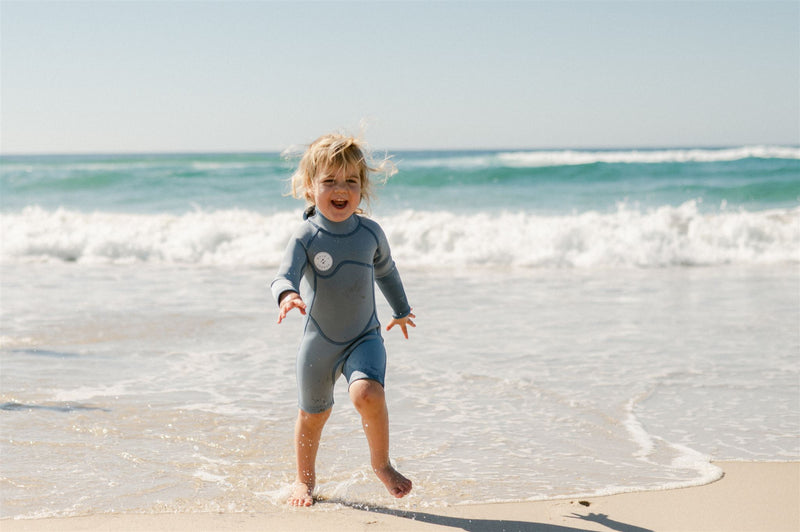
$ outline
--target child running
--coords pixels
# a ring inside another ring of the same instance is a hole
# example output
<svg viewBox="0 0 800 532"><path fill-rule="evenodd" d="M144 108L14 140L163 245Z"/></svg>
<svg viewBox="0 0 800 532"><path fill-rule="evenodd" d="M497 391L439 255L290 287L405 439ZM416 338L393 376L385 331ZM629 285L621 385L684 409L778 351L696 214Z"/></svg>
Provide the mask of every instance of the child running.
<svg viewBox="0 0 800 532"><path fill-rule="evenodd" d="M297 475L288 503L294 506L314 505L315 462L323 427L330 415L334 401L334 383L344 373L349 385L349 396L360 415L370 451L371 467L393 497L401 498L411 491L413 483L390 464L388 414L384 392L386 356L375 306L375 283L379 287L394 311L387 331L398 325L407 339L408 328L415 325L399 274L392 259L386 236L377 223L362 216L361 203L370 199L370 172L378 170L368 164L362 144L353 137L331 134L319 138L309 146L292 178L292 194L308 203L303 222L291 238L271 289L280 307L278 323L294 308L304 315L303 334L297 357L299 410L295 428Z"/></svg>

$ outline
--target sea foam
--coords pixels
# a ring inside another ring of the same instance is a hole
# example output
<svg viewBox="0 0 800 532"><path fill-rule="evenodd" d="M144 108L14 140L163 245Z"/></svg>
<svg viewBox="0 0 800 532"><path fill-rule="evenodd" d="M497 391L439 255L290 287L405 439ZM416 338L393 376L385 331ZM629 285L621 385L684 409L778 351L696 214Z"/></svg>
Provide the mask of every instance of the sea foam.
<svg viewBox="0 0 800 532"><path fill-rule="evenodd" d="M404 267L444 268L463 267L567 267L586 268L611 266L654 267L737 264L775 264L800 262L800 208L759 211L734 210L709 213L700 211L695 200L679 205L646 209L620 204L614 212L604 213L592 211L568 215L545 215L522 211L466 214L447 211L406 211L377 218L389 237L395 259ZM61 209L50 211L30 206L20 212L0 215L3 261L64 261L86 263L150 263L273 267L280 263L286 243L300 219L296 211L265 214L244 210L196 211L180 215L158 214L86 213Z"/></svg>

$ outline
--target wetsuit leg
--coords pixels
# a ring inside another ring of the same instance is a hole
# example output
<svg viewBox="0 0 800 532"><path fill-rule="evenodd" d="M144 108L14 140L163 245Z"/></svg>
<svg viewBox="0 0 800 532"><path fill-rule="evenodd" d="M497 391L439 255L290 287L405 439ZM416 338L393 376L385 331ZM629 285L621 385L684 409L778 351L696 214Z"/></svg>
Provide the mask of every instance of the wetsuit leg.
<svg viewBox="0 0 800 532"><path fill-rule="evenodd" d="M343 346L330 343L315 332L313 324L309 324L300 346L297 357L296 370L299 408L305 412L312 414L316 414L326 411L334 405L334 384L338 376L336 368L342 357Z"/></svg>
<svg viewBox="0 0 800 532"><path fill-rule="evenodd" d="M345 360L342 370L349 384L361 379L368 379L375 380L383 386L385 377L386 365L386 354L383 339L378 330L374 329L361 337L361 341L354 346Z"/></svg>

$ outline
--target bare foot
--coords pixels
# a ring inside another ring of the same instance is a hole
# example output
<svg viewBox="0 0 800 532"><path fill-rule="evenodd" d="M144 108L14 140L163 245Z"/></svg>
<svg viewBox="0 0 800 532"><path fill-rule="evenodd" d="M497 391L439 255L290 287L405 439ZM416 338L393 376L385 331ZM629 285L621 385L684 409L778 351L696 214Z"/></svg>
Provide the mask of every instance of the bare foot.
<svg viewBox="0 0 800 532"><path fill-rule="evenodd" d="M312 486L308 486L300 481L296 481L292 489L292 493L286 502L291 506L304 507L310 507L315 503L312 495L314 487Z"/></svg>
<svg viewBox="0 0 800 532"><path fill-rule="evenodd" d="M401 474L390 465L385 466L387 467L374 469L376 474L386 487L389 492L396 498L401 498L408 494L412 488L412 481Z"/></svg>

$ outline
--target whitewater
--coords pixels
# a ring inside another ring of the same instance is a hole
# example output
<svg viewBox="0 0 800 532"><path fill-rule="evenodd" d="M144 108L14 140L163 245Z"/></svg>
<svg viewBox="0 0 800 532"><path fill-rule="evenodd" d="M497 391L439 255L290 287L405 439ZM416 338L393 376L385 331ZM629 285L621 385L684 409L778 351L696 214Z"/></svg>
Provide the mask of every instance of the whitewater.
<svg viewBox="0 0 800 532"><path fill-rule="evenodd" d="M434 267L438 265L465 267L580 267L615 266L644 267L779 264L800 262L800 208L750 212L742 210L700 213L695 199L681 205L642 210L621 203L616 212L603 213L592 211L570 215L545 216L526 212L486 212L470 215L445 211L405 211L376 218L393 241L393 255L406 267ZM128 263L189 264L274 267L279 264L284 247L299 216L297 212L282 212L268 215L241 209L152 215L72 211L64 209L47 211L39 207L26 207L22 212L2 215L3 238L2 259L8 261L65 261L87 263Z"/></svg>

